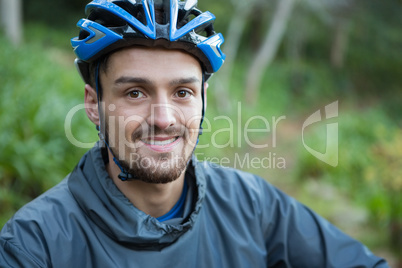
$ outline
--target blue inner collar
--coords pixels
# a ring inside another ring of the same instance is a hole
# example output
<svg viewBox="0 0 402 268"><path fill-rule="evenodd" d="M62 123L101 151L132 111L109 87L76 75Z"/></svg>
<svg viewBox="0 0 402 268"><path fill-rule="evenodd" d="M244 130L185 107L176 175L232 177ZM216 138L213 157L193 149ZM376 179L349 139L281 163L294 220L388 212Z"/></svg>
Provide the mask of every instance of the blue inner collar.
<svg viewBox="0 0 402 268"><path fill-rule="evenodd" d="M179 200L178 201L175 205L169 212L162 216L157 218L156 219L161 222L166 221L171 219L176 218L182 217L184 210L184 206L187 194L188 188L187 184L186 179L184 181L183 190Z"/></svg>

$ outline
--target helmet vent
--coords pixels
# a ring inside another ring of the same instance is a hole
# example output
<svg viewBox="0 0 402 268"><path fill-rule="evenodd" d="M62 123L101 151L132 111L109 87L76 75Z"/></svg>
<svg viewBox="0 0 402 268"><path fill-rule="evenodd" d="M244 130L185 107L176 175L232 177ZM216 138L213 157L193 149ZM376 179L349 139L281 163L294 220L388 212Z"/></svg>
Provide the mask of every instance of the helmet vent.
<svg viewBox="0 0 402 268"><path fill-rule="evenodd" d="M127 22L126 22L117 16L107 11L99 9L97 9L92 11L88 17L88 19L96 22L106 27L121 27L127 25Z"/></svg>
<svg viewBox="0 0 402 268"><path fill-rule="evenodd" d="M114 1L113 3L120 7L132 15L143 24L147 26L147 23L145 13L142 4L133 4L129 1Z"/></svg>
<svg viewBox="0 0 402 268"><path fill-rule="evenodd" d="M83 40L87 38L87 37L91 35L90 34L89 32L85 30L81 30L79 33L79 40Z"/></svg>

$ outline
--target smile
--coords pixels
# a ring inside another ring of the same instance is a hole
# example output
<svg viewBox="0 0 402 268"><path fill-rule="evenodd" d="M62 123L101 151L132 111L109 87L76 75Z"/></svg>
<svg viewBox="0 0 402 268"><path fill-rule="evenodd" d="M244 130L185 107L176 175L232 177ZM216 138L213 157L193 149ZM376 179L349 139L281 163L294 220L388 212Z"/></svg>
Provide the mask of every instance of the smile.
<svg viewBox="0 0 402 268"><path fill-rule="evenodd" d="M170 144L176 141L179 137L173 137L175 138L165 139L146 139L142 140L145 144L150 145L165 146Z"/></svg>
<svg viewBox="0 0 402 268"><path fill-rule="evenodd" d="M176 137L158 137L143 139L141 139L141 143L142 141L146 147L156 152L160 153L164 153L173 151L175 147L179 144L182 139L181 135Z"/></svg>

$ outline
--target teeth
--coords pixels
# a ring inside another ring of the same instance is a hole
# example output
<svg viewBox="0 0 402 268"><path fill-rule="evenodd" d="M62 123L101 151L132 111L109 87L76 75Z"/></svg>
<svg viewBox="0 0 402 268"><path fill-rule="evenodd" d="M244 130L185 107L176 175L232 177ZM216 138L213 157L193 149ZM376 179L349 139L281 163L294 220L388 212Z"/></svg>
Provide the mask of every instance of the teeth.
<svg viewBox="0 0 402 268"><path fill-rule="evenodd" d="M171 143L175 141L178 138L173 138L171 139L160 141L150 139L144 140L143 141L143 142L151 145L163 146Z"/></svg>

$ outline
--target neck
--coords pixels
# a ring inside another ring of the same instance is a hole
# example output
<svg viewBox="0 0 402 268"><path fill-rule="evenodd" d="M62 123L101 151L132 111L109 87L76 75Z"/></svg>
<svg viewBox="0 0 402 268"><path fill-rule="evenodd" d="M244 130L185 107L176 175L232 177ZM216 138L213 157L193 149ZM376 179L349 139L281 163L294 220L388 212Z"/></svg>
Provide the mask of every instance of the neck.
<svg viewBox="0 0 402 268"><path fill-rule="evenodd" d="M110 176L118 188L129 200L134 206L149 215L156 218L168 213L178 201L181 195L183 188L185 171L177 179L172 182L164 184L158 184L148 183L138 180L122 181L117 177L120 173L120 169L113 161L109 161L106 167ZM113 159L113 156L109 152L109 159Z"/></svg>

